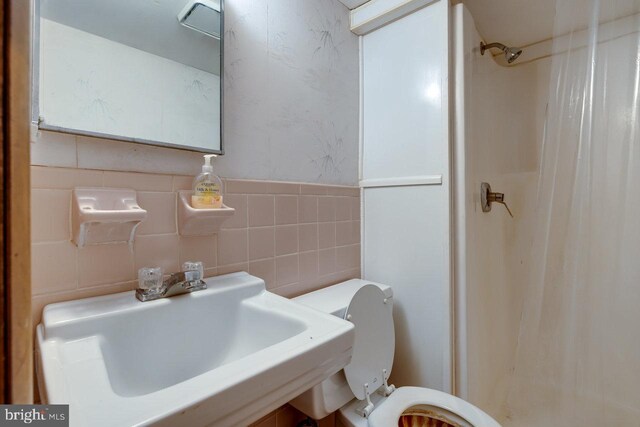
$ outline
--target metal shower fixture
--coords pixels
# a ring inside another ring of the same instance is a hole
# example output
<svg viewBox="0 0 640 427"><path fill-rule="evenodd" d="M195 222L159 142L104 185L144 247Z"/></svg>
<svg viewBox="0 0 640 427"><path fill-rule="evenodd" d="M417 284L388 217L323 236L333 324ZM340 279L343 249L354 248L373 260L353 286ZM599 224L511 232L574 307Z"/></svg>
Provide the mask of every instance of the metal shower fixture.
<svg viewBox="0 0 640 427"><path fill-rule="evenodd" d="M497 203L501 204L505 207L511 218L515 218L513 214L505 201L505 197L504 193L493 192L489 183L483 182L481 185L481 207L483 212L490 212L492 209L492 203Z"/></svg>
<svg viewBox="0 0 640 427"><path fill-rule="evenodd" d="M503 51L506 59L509 64L513 63L522 53L523 49L515 47L508 47L501 43L493 42L495 43L486 44L481 41L480 46L480 50L482 55L484 55L485 51L492 48L497 48Z"/></svg>

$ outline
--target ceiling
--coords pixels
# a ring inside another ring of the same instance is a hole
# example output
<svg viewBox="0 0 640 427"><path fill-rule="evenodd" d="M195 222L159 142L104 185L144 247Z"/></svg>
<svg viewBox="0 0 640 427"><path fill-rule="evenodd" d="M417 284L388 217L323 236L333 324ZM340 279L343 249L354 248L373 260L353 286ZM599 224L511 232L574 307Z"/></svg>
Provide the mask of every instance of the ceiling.
<svg viewBox="0 0 640 427"><path fill-rule="evenodd" d="M463 0L462 2L467 6L475 21L477 29L487 42L498 41L508 45L523 46L552 37L553 33L556 0Z"/></svg>
<svg viewBox="0 0 640 427"><path fill-rule="evenodd" d="M556 34L566 34L572 28L584 28L588 27L590 6L593 0L453 0L454 3L464 3L473 16L478 30L487 42L498 41L511 46L525 46L554 37L554 22L556 15L556 2L564 20L572 23L557 22ZM640 0L600 0L601 8L601 21L606 21L640 12Z"/></svg>
<svg viewBox="0 0 640 427"><path fill-rule="evenodd" d="M40 0L40 15L45 18L138 49L209 72L219 74L219 64L220 60L219 41L180 25L176 17L189 0Z"/></svg>

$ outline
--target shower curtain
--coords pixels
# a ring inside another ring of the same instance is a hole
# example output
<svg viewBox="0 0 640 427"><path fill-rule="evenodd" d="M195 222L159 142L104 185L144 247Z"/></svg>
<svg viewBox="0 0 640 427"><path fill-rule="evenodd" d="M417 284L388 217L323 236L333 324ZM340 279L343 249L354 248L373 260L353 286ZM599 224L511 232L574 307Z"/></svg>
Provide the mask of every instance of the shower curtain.
<svg viewBox="0 0 640 427"><path fill-rule="evenodd" d="M549 97L540 166L535 232L515 365L507 402L508 426L640 426L640 15L640 2L633 0L557 0Z"/></svg>

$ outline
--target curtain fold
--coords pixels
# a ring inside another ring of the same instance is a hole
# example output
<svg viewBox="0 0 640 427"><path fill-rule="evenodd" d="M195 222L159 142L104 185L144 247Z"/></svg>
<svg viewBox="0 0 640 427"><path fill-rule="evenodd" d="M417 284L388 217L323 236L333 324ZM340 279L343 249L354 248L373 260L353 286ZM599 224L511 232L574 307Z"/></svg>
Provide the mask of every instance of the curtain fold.
<svg viewBox="0 0 640 427"><path fill-rule="evenodd" d="M557 0L548 106L540 168L535 233L514 371L507 401L510 426L598 426L605 425L640 426L640 21L640 4L633 0Z"/></svg>

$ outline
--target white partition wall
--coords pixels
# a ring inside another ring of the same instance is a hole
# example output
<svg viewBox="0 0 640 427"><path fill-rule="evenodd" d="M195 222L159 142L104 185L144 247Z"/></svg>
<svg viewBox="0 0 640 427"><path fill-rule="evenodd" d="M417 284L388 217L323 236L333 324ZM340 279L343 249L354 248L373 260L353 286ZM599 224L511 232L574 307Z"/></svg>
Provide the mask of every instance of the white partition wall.
<svg viewBox="0 0 640 427"><path fill-rule="evenodd" d="M455 44L453 60L456 72L455 91L455 110L454 161L456 209L455 233L456 321L456 391L459 396L480 407L498 420L507 419L505 402L513 372L527 275L529 271L537 202L538 171L547 105L551 59L544 58L510 67L499 66L490 56L480 54L478 47L482 38L476 29L473 17L462 3L452 8L452 21ZM479 199L481 182L489 182L494 191L503 192L515 218L510 217L504 208L496 205L489 214L482 212Z"/></svg>
<svg viewBox="0 0 640 427"><path fill-rule="evenodd" d="M363 189L363 277L391 285L394 291L394 316L396 324L396 351L392 379L398 385L424 386L450 392L452 387L452 315L450 234L449 123L449 1L439 0L364 35L362 39L362 118L361 185Z"/></svg>

